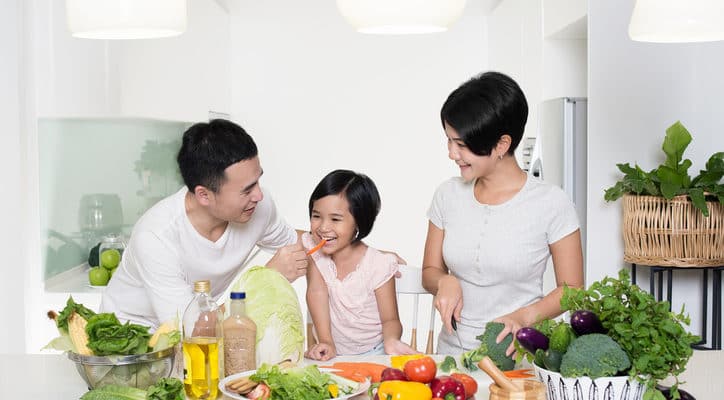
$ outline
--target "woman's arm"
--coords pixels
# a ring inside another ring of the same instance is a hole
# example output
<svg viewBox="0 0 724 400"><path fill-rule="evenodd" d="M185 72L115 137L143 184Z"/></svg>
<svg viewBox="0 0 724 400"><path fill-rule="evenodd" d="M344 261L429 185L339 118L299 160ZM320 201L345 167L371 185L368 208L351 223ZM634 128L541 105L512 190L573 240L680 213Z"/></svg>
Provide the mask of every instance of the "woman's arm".
<svg viewBox="0 0 724 400"><path fill-rule="evenodd" d="M581 244L580 229L549 245L554 267L557 287L538 301L517 310L509 314L496 319L499 322L503 322L506 326L497 338L499 342L511 331L514 335L521 327L530 326L544 319L556 317L561 314L560 302L563 292L564 285L574 288L579 288L583 286L583 258ZM512 353L513 349L511 345L507 352Z"/></svg>
<svg viewBox="0 0 724 400"><path fill-rule="evenodd" d="M312 359L325 361L336 356L336 350L331 333L331 321L329 309L329 296L327 287L320 272L317 268L315 263L311 262L313 265L307 268L307 286L306 297L307 303L318 338L318 343L311 348L307 350L305 356Z"/></svg>
<svg viewBox="0 0 724 400"><path fill-rule="evenodd" d="M442 252L442 247L444 236L444 231L436 226L432 222L428 222L428 230L423 261L422 282L423 287L429 292L435 296L434 303L436 308L439 312L443 323L448 332L452 332L451 318L455 318L456 321L460 321L460 314L463 306L462 291L458 279L448 273L448 269L444 262Z"/></svg>
<svg viewBox="0 0 724 400"><path fill-rule="evenodd" d="M375 290L375 295L381 322L384 348L386 354L414 354L419 353L400 340L402 333L402 327L399 318L395 285L395 279L391 278L381 286Z"/></svg>

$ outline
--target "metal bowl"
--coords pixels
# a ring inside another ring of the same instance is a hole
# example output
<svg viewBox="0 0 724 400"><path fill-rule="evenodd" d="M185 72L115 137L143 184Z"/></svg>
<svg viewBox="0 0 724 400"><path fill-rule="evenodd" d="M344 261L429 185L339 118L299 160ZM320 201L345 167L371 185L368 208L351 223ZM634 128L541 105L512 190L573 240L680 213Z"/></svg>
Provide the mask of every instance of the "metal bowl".
<svg viewBox="0 0 724 400"><path fill-rule="evenodd" d="M138 355L116 356L86 356L71 352L67 353L69 359L75 362L77 371L88 385L89 389L93 389L111 384L122 385L141 389L145 389L157 382L159 378L169 377L173 369L176 350L176 346L162 350Z"/></svg>

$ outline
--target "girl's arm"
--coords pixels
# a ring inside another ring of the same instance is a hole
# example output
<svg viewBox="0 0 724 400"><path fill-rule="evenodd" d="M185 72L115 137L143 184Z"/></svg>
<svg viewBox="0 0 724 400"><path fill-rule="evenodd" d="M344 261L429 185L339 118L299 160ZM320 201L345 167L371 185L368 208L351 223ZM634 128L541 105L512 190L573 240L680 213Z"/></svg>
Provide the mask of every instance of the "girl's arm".
<svg viewBox="0 0 724 400"><path fill-rule="evenodd" d="M329 310L329 296L327 287L320 272L313 261L312 264L307 270L307 285L306 297L307 303L318 338L318 343L307 350L305 356L313 359L326 361L336 356L336 350L331 333L331 322Z"/></svg>
<svg viewBox="0 0 724 400"><path fill-rule="evenodd" d="M537 302L532 303L511 313L498 318L494 321L502 322L506 325L497 338L499 343L510 331L514 334L522 327L531 326L543 319L556 317L561 314L560 302L563 292L564 285L573 288L583 287L583 258L581 244L580 230L576 230L558 241L549 245L554 267L557 287ZM508 350L508 354L513 353L512 343Z"/></svg>
<svg viewBox="0 0 724 400"><path fill-rule="evenodd" d="M402 327L399 318L396 295L395 282L394 277L375 290L375 294L382 327L384 349L386 354L414 354L419 353L404 343L400 340L402 333Z"/></svg>
<svg viewBox="0 0 724 400"><path fill-rule="evenodd" d="M444 235L444 231L440 229L431 222L428 222L428 230L423 261L422 284L425 289L435 296L434 303L436 308L439 312L443 323L449 334L452 333L451 319L454 317L456 321L460 322L460 314L463 306L462 291L458 279L448 273L448 269L444 262L442 252L442 247Z"/></svg>

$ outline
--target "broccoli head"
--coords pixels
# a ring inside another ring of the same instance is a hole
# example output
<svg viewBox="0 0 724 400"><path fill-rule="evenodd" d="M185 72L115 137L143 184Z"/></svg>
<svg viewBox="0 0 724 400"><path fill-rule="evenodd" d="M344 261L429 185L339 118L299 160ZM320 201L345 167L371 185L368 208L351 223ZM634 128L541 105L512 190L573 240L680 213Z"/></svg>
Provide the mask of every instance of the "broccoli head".
<svg viewBox="0 0 724 400"><path fill-rule="evenodd" d="M586 376L592 379L607 376L615 376L620 372L629 369L631 365L629 357L619 344L614 341L611 337L603 334L594 333L580 336L572 341L562 359L560 366L560 373L565 377L577 377Z"/></svg>
<svg viewBox="0 0 724 400"><path fill-rule="evenodd" d="M504 324L497 322L490 322L486 324L484 333L476 337L481 343L479 347L473 350L463 353L461 357L461 362L468 370L472 371L477 370L477 363L487 355L495 364L500 369L504 371L511 370L515 367L515 362L512 358L506 355L506 351L513 339L513 335L509 333L500 343L496 343L496 338L504 328Z"/></svg>

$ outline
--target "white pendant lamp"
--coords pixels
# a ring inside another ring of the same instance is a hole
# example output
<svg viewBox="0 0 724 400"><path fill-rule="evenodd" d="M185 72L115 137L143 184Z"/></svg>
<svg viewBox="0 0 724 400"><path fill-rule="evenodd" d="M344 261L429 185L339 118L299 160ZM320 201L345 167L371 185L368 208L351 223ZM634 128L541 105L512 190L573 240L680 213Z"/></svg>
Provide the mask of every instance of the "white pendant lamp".
<svg viewBox="0 0 724 400"><path fill-rule="evenodd" d="M629 27L629 35L631 39L636 41L666 43L701 42L724 40L724 0L636 0Z"/></svg>
<svg viewBox="0 0 724 400"><path fill-rule="evenodd" d="M138 39L167 37L179 35L186 30L187 6L186 0L66 0L66 15L69 28L73 37L95 39Z"/></svg>
<svg viewBox="0 0 724 400"><path fill-rule="evenodd" d="M442 32L447 30L462 14L467 0L337 0L337 6L340 13L358 32L376 34L412 34Z"/></svg>

